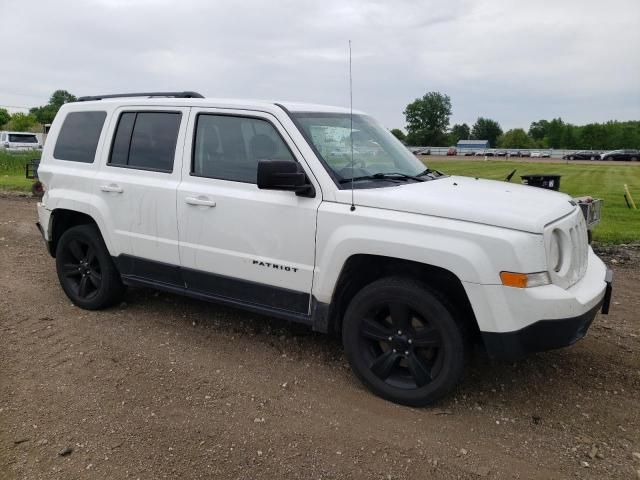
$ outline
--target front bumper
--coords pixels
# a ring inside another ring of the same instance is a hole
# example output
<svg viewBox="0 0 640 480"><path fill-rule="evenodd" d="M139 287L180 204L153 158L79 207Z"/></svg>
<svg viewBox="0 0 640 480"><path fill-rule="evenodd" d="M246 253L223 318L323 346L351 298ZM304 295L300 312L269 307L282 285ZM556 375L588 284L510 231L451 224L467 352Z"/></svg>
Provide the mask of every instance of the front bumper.
<svg viewBox="0 0 640 480"><path fill-rule="evenodd" d="M492 358L509 361L520 359L530 353L556 349L572 345L585 336L589 327L603 304L604 299L590 310L581 315L571 318L552 320L540 320L518 331L498 333L494 332L482 332L482 338L488 353Z"/></svg>
<svg viewBox="0 0 640 480"><path fill-rule="evenodd" d="M497 359L512 360L522 357L529 353L569 346L584 337L598 311L608 313L612 287L612 275L601 260L589 249L587 272L580 281L568 289L553 285L521 289L496 285L464 285L471 303L479 325L483 341L490 356Z"/></svg>
<svg viewBox="0 0 640 480"><path fill-rule="evenodd" d="M550 320L540 320L522 329L516 331L499 333L495 332L482 332L482 338L488 353L493 358L510 361L519 359L530 353L556 349L572 345L585 336L599 310L603 314L608 314L612 294L613 272L608 268L604 279L606 284L604 295L600 301L589 310L580 315L574 317Z"/></svg>

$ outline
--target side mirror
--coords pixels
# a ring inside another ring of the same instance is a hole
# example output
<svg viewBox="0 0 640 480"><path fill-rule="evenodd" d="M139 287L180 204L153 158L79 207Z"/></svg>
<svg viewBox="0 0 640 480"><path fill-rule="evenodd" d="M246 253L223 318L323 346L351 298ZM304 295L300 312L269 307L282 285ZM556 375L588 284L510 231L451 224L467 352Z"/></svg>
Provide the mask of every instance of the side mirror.
<svg viewBox="0 0 640 480"><path fill-rule="evenodd" d="M301 196L315 197L315 192L313 186L309 181L299 165L296 161L282 160L259 160L257 174L257 184L259 189L274 190L292 191Z"/></svg>

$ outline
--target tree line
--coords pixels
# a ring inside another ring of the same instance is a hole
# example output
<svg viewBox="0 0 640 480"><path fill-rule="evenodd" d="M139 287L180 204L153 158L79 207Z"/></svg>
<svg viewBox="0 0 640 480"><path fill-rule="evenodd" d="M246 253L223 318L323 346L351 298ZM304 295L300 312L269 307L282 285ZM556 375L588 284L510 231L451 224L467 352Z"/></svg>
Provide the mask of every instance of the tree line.
<svg viewBox="0 0 640 480"><path fill-rule="evenodd" d="M588 150L609 150L625 148L640 149L640 121L611 121L604 123L592 123L580 126L564 122L561 118L533 121L527 131L518 127L504 132L498 121L480 116L472 126L465 123L449 126L452 111L450 96L439 92L428 92L423 96L408 104L404 111L407 134L397 128L390 131L406 144L417 146L455 146L460 139L470 139L488 140L491 147L506 148L542 148ZM5 109L0 108L0 129L15 131L41 131L44 124L51 123L62 105L76 100L74 95L65 90L57 90L51 96L48 103L42 106L31 108L28 113L17 113L11 114Z"/></svg>
<svg viewBox="0 0 640 480"><path fill-rule="evenodd" d="M609 121L605 123L592 123L584 125L575 125L565 122L560 118L532 122L528 130L517 128L504 131L496 120L481 117L470 127L467 123L456 124L449 128L449 119L452 113L450 96L438 92L428 92L423 96L408 104L404 111L407 135L398 128L390 130L394 135L408 145L421 146L455 146L460 139L488 140L490 147L509 148L541 148L587 150L640 149L640 121Z"/></svg>
<svg viewBox="0 0 640 480"><path fill-rule="evenodd" d="M17 131L42 131L43 124L50 124L53 120L59 109L63 104L77 100L74 95L65 90L57 90L51 96L48 103L42 106L31 108L28 113L24 113L20 112L11 114L4 108L0 108L0 130Z"/></svg>

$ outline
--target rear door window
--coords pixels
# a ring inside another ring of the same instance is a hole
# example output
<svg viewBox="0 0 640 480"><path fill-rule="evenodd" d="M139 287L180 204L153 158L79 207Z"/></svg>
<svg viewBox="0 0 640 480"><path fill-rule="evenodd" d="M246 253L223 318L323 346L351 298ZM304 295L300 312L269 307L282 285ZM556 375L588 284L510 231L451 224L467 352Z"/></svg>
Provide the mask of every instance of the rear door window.
<svg viewBox="0 0 640 480"><path fill-rule="evenodd" d="M181 112L123 112L120 117L113 140L109 163L109 165L171 173L173 168L176 146L181 117Z"/></svg>
<svg viewBox="0 0 640 480"><path fill-rule="evenodd" d="M102 130L106 116L106 112L102 111L85 111L81 112L71 112L66 116L57 139L53 154L56 159L86 163L93 163L95 156L98 143Z"/></svg>

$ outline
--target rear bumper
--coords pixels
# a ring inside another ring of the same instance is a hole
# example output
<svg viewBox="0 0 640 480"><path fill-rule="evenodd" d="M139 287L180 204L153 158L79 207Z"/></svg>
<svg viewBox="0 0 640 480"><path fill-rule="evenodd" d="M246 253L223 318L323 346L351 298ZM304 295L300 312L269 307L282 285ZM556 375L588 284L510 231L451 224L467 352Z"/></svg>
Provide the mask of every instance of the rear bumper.
<svg viewBox="0 0 640 480"><path fill-rule="evenodd" d="M52 257L55 256L55 252L53 250L53 245L50 236L49 227L50 223L51 211L47 209L43 203L39 202L37 205L38 221L36 225L42 236L47 248L47 250Z"/></svg>
<svg viewBox="0 0 640 480"><path fill-rule="evenodd" d="M40 223L41 222L36 222L36 226L38 229L40 233L50 256L54 257L54 253L52 247L52 243L46 239L46 236L44 231Z"/></svg>

